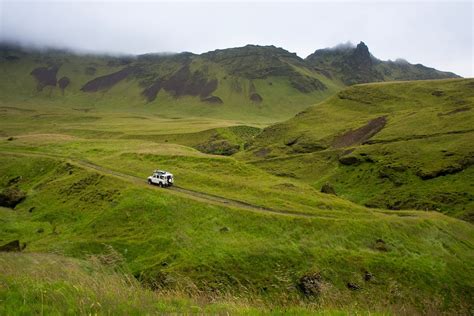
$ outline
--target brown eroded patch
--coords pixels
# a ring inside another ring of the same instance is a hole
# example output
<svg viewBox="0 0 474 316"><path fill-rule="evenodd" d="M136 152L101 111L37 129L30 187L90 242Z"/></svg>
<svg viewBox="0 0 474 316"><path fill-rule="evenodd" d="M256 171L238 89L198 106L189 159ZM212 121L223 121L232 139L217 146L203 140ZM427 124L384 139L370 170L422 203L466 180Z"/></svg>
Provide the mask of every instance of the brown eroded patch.
<svg viewBox="0 0 474 316"><path fill-rule="evenodd" d="M387 120L385 116L381 116L370 121L365 125L357 129L349 131L342 135L336 137L333 141L332 146L336 148L346 147L362 143L366 141L383 129L386 124Z"/></svg>
<svg viewBox="0 0 474 316"><path fill-rule="evenodd" d="M189 66L190 65L185 65L166 80L161 78L155 81L152 85L145 89L142 93L147 99L150 102L154 100L161 89L163 89L177 98L183 96L199 96L203 99L209 96L217 89L218 83L217 79L208 79L205 74L199 71L191 72Z"/></svg>
<svg viewBox="0 0 474 316"><path fill-rule="evenodd" d="M59 87L62 91L64 94L64 91L66 88L70 83L70 79L67 77L65 76L60 79L59 79L58 83Z"/></svg>
<svg viewBox="0 0 474 316"><path fill-rule="evenodd" d="M54 66L50 67L39 67L34 69L30 74L36 79L37 83L37 91L42 91L44 87L48 86L52 86L55 87L57 83L57 79L56 76L59 69L59 67L57 66Z"/></svg>
<svg viewBox="0 0 474 316"><path fill-rule="evenodd" d="M256 103L260 103L264 100L263 99L258 93L254 93L249 96L251 97L249 97L252 102Z"/></svg>
<svg viewBox="0 0 474 316"><path fill-rule="evenodd" d="M136 71L136 67L127 67L123 69L114 73L96 78L86 83L81 89L81 91L86 92L95 92L99 91L108 90L121 81L125 79Z"/></svg>

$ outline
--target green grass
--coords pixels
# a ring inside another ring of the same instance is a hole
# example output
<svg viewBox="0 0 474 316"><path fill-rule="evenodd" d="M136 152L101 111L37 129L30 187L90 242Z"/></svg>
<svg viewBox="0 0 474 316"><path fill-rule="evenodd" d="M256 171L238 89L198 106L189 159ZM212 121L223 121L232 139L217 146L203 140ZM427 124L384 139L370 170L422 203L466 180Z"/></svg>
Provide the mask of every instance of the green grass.
<svg viewBox="0 0 474 316"><path fill-rule="evenodd" d="M270 306L248 301L238 300L232 297L216 299L210 296L198 295L191 297L185 293L177 291L158 292L145 288L135 279L121 268L119 261L113 262L113 258L120 259L112 249L106 256L91 256L85 260L69 258L58 255L33 253L25 254L0 254L0 313L8 315L45 314L70 315L86 315L91 314L106 315L132 315L182 313L189 314L203 313L208 314L301 314L342 315L345 311L331 310L323 310L311 305L285 308L281 306Z"/></svg>
<svg viewBox="0 0 474 316"><path fill-rule="evenodd" d="M340 195L361 204L385 208L420 209L438 210L450 215L472 221L474 209L474 184L472 180L473 133L474 109L473 79L448 80L371 84L351 87L321 103L306 110L288 121L268 127L255 140L251 148L237 156L246 161L253 161L255 165L275 174L284 168L295 177L308 183L317 189L327 182L331 182ZM332 146L333 140L338 136L362 126L371 120L384 115L388 121L385 127L370 140L373 144L353 144L339 149ZM348 166L340 164L337 158L348 155L356 157L363 163ZM463 171L442 176L435 176L448 169L458 169ZM431 179L421 180L424 175L434 174ZM257 154L263 150L268 154L263 158Z"/></svg>
<svg viewBox="0 0 474 316"><path fill-rule="evenodd" d="M245 121L249 125L268 124L286 119L318 101L322 100L341 88L341 86L315 72L305 69L305 75L318 78L327 86L327 90L302 93L291 86L287 76L272 76L262 79L251 79L230 74L222 65L199 57L194 58L191 65L193 70L203 72L210 78L218 79L218 89L212 93L223 100L224 104L210 104L200 101L199 97L186 96L177 98L162 90L154 101L148 103L141 93L144 89L141 77L125 79L106 91L87 93L80 90L85 83L97 77L113 73L123 69L125 65L109 65L109 62L116 62L115 58L104 56L81 56L64 53L29 53L11 52L21 58L17 61L11 62L2 61L2 74L0 74L0 86L1 102L6 102L10 106L25 106L31 108L53 108L57 109L88 108L94 111L117 112L134 112L144 116L155 115L171 118L187 118L194 117L238 121ZM67 76L72 82L63 92L57 87L46 87L40 92L36 91L36 81L30 74L33 69L50 64L61 64L57 77ZM146 70L152 73L163 75L181 68L184 64L171 60L165 62L133 61L131 65L144 63ZM264 100L256 105L249 98L249 88L252 83ZM86 74L87 67L95 67L96 74ZM240 88L236 92L235 87L236 81Z"/></svg>
<svg viewBox="0 0 474 316"><path fill-rule="evenodd" d="M471 152L469 133L457 134L355 147L351 155L373 157L374 163L363 163L357 166L343 166L336 160L343 148L300 154L291 153L284 143L303 133L305 141L328 145L333 136L359 126L380 115L389 115L389 124L374 139L387 140L428 118L447 122L420 127L420 134L451 131L470 126L472 112L437 117L436 111L446 113L459 106L456 102L472 100L468 91L458 91L461 84L470 85L471 81L417 82L413 92L404 84L360 86L344 91L354 98L373 98L373 105L333 98L282 124L268 127L255 139L250 150L228 157L199 152L199 145L223 140L243 148L258 130L277 118L262 118L268 108L256 115L243 105L241 117L209 114L191 99L170 100L169 107L184 105L185 109L159 110L131 105L128 99L97 97L97 103L88 113L77 109L87 108L92 100L79 95L20 97L9 90L0 105L0 188L18 186L28 197L14 209L0 208L0 245L18 238L26 247L23 254L0 254L0 313L15 314L15 306L21 306L21 313L81 314L98 312L106 314L201 313L335 313L358 310L362 313L468 313L473 304L473 224L430 211L369 209L344 198L364 203L395 189L400 190L394 197L412 193L425 197L440 189L451 192L470 192L470 168L461 173L426 181L419 179L412 165L427 172L454 163ZM290 213L283 216L213 203L128 181L74 164L67 157L86 160L113 170L145 179L152 170L159 168L171 171L181 187ZM319 271L323 280L320 297L305 297L298 287L300 277ZM407 183L396 188L390 183L398 179L385 170L388 178L378 176L383 167L395 163L410 166L401 179ZM121 260L119 273L110 267L95 266L89 258L107 258L111 251ZM448 199L442 211L461 217L471 201L455 204ZM273 78L271 84L255 80L256 90L270 94L273 86L282 91L284 83ZM321 194L318 189L326 180L333 183L340 197ZM423 95L432 89L446 89L443 101ZM255 156L255 150L271 147L270 160ZM10 155L1 152L44 153L52 157ZM124 82L116 87L128 95L135 84ZM347 282L358 283L362 290L350 291ZM62 262L70 271L51 269ZM370 282L364 280L366 270L375 276ZM23 177L16 185L8 182L17 176ZM384 247L378 247L377 239L384 239ZM415 106L418 114L407 115ZM222 75L220 68L209 70ZM390 101L394 94L401 99Z"/></svg>
<svg viewBox="0 0 474 316"><path fill-rule="evenodd" d="M1 209L2 230L0 236L2 242L18 239L25 243L27 252L52 252L80 258L106 253L108 244L124 257L127 269L146 283L151 282L167 290L178 290L191 295L198 293L217 293L248 299L257 297L266 304L274 303L283 306L294 306L306 301L297 290L298 279L307 272L320 271L324 279L325 289L316 303L323 309L339 309L357 305L364 310L380 311L404 308L422 311L463 311L472 303L472 225L432 212L378 212L357 210L356 206L346 205L346 213L333 212L334 218L297 218L256 213L206 204L118 180L50 159L2 157L2 182L16 174L26 175L18 186L28 193L28 198L14 210ZM375 244L378 238L384 239L388 252L376 250ZM346 282L354 282L362 286L362 290L353 292L346 288ZM375 280L368 282L362 280L366 270L374 274ZM347 216L350 211L357 211L358 217ZM325 200L330 206L339 202Z"/></svg>

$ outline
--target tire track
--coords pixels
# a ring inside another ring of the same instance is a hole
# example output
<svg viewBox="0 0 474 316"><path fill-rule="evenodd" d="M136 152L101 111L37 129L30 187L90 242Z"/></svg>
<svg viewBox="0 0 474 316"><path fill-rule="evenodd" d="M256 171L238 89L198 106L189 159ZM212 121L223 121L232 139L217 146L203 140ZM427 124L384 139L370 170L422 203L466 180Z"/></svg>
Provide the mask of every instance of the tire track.
<svg viewBox="0 0 474 316"><path fill-rule="evenodd" d="M67 161L69 163L81 166L85 168L94 170L106 175L113 176L144 187L174 194L178 196L190 198L197 201L228 207L242 209L254 212L296 217L313 218L334 218L331 216L324 216L307 213L298 212L298 213L285 210L279 210L261 206L237 200L227 198L215 195L183 188L178 186L174 186L164 189L157 186L149 185L145 179L135 176L113 170L93 163L87 160L69 157L55 154L21 151L0 151L0 155L4 155L30 157L40 157L49 158Z"/></svg>

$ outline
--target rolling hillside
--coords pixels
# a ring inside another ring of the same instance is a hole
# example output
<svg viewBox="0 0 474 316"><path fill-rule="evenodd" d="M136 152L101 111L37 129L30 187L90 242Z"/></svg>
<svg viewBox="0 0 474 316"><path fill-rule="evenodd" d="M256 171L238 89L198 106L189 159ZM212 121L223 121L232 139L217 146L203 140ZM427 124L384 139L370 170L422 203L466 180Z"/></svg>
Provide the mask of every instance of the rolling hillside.
<svg viewBox="0 0 474 316"><path fill-rule="evenodd" d="M308 182L316 188L320 188L328 181L339 195L366 206L393 209L437 210L472 222L474 218L474 186L473 180L474 146L473 114L474 96L474 79L449 80L389 83L358 85L345 89L329 99L300 113L288 121L265 128L246 152L239 155L255 165L275 174L281 174Z"/></svg>
<svg viewBox="0 0 474 316"><path fill-rule="evenodd" d="M13 208L0 208L0 247L17 239L10 247L22 251L23 255L11 256L0 253L0 278L13 292L0 291L4 302L0 308L7 312L21 305L24 311L37 311L42 303L48 311L70 310L77 313L97 309L126 313L137 311L190 311L188 300L201 302L194 311L240 311L232 302L247 302L248 306L276 312L301 308L297 313L314 310L357 310L374 312L411 313L466 313L472 304L472 224L432 212L371 210L333 196L323 194L300 182L273 176L228 158L216 157L175 149L128 141L128 146L121 146L115 141L91 143L89 148L67 138L37 135L18 140L2 141L0 159L2 193L23 192L26 196ZM180 186L242 201L255 207L251 209L228 202L221 203L177 191L148 186L143 180L145 172L158 164L167 168L166 160L174 166ZM99 274L87 266L95 257L106 266L106 272L118 268L135 277L125 283L121 278ZM51 272L33 273L29 264L33 260L39 267L64 261L72 272L62 276ZM203 179L188 172L199 167L210 170ZM83 259L86 273L77 267L76 261L61 256ZM60 257L35 256L36 252L61 254ZM91 278L111 282L109 287L93 282ZM211 302L229 302L220 307L212 308ZM37 287L41 287L43 300L38 297ZM175 304L168 297L172 299L184 298ZM114 290L123 288L119 297ZM246 185L235 190L244 180ZM157 292L150 293L140 287Z"/></svg>
<svg viewBox="0 0 474 316"><path fill-rule="evenodd" d="M275 122L290 117L316 101L321 100L338 90L340 86L319 73L308 69L301 58L282 49L271 46L247 46L245 47L211 52L200 55L185 53L168 55L158 54L119 57L84 55L77 55L61 51L23 51L16 48L3 47L0 52L0 64L2 71L0 77L1 101L48 106L54 105L72 108L88 108L113 111L129 111L147 113L171 117L209 117L259 123Z"/></svg>
<svg viewBox="0 0 474 316"><path fill-rule="evenodd" d="M166 313L257 314L262 312L295 314L386 313L401 314L470 314L474 305L474 253L472 160L474 79L458 79L353 85L337 71L314 64L280 48L252 46L196 54L148 55L116 57L74 54L62 51L28 51L5 45L0 55L0 314L145 314ZM166 189L146 184L146 179L157 168L173 172L176 186ZM412 65L399 71L406 77L428 78L451 75ZM396 79L396 73L379 78L380 66L360 71L357 78Z"/></svg>
<svg viewBox="0 0 474 316"><path fill-rule="evenodd" d="M14 105L19 103L38 106L52 106L120 111L137 111L171 117L208 117L266 124L286 119L329 96L349 84L362 82L407 79L431 79L457 77L451 73L444 73L420 65L416 65L381 62L370 55L365 44L361 43L355 49L337 50L319 50L305 59L283 49L272 46L248 46L213 51L199 55L190 53L170 54L149 54L134 56L79 55L65 51L55 50L34 51L5 44L0 46L0 101Z"/></svg>

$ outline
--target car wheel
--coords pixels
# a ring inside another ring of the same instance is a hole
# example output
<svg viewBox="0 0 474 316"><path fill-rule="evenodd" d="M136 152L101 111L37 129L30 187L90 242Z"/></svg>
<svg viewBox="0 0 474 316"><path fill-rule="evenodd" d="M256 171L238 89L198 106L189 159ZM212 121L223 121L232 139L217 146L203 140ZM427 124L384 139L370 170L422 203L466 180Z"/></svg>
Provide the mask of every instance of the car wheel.
<svg viewBox="0 0 474 316"><path fill-rule="evenodd" d="M151 186L152 182L149 178L148 180L148 184L150 184Z"/></svg>

